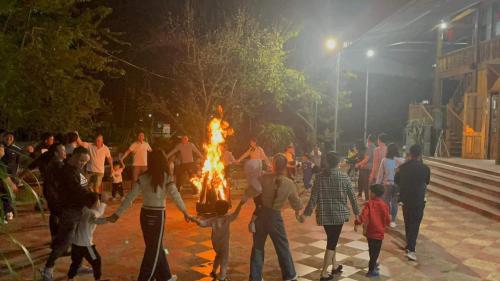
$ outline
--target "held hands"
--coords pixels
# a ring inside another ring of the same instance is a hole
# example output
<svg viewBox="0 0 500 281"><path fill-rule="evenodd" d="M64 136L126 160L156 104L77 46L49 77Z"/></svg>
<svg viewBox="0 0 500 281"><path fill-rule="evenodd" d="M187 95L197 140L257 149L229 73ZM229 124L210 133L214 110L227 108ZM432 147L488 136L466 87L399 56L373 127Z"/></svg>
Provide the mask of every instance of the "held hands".
<svg viewBox="0 0 500 281"><path fill-rule="evenodd" d="M187 223L191 222L195 222L195 221L191 215L186 211L184 211L183 214L184 214L184 218Z"/></svg>
<svg viewBox="0 0 500 281"><path fill-rule="evenodd" d="M298 211L296 211L295 214L296 218L299 223L303 223L305 222L305 218L303 214L299 214L301 213Z"/></svg>
<svg viewBox="0 0 500 281"><path fill-rule="evenodd" d="M106 218L107 221L113 223L114 223L118 220L119 216L115 214L111 215L111 216Z"/></svg>

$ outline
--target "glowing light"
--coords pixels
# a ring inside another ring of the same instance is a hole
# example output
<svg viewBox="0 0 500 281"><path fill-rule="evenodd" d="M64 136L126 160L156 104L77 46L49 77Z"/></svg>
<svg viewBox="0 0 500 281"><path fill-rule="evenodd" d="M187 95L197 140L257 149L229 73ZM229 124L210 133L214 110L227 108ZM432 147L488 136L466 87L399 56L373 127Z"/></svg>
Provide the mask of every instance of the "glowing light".
<svg viewBox="0 0 500 281"><path fill-rule="evenodd" d="M336 40L332 38L328 39L327 39L325 44L327 49L332 50L334 50L336 48L337 44Z"/></svg>
<svg viewBox="0 0 500 281"><path fill-rule="evenodd" d="M216 117L211 120L208 126L209 143L203 145L206 152L206 159L203 166L201 175L196 176L190 179L193 184L194 184L200 193L205 186L206 191L201 193L199 200L200 203L205 203L209 201L209 197L215 195L217 200L226 200L226 195L228 186L224 172L224 165L222 159L222 146L225 142L226 138L234 133L228 122L222 120L223 112L222 107L218 106L218 110L220 117Z"/></svg>
<svg viewBox="0 0 500 281"><path fill-rule="evenodd" d="M374 56L375 55L375 51L373 49L369 49L368 51L367 49L366 55L369 59L370 58Z"/></svg>
<svg viewBox="0 0 500 281"><path fill-rule="evenodd" d="M446 30L448 27L448 23L444 21L441 21L439 25L439 28L442 30Z"/></svg>

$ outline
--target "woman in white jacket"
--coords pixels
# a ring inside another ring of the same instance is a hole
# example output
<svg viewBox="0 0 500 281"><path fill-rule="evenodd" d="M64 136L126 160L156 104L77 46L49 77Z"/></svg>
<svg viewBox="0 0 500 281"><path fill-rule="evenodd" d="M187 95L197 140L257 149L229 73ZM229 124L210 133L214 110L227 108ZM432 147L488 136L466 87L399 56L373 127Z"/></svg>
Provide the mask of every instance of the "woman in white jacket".
<svg viewBox="0 0 500 281"><path fill-rule="evenodd" d="M179 210L183 213L186 221L189 222L191 218L187 211L183 201L174 183L172 176L167 173L167 160L163 152L159 150L154 150L148 158L148 169L146 173L139 177L138 181L134 184L131 192L127 195L119 208L108 220L112 222L116 222L126 209L130 207L135 198L142 193L143 201L143 205L141 210L140 219L141 227L146 246L145 253L143 258L139 275L138 281L161 280L173 281L177 280L177 276L171 274L165 252L162 244L165 219L165 197L169 194Z"/></svg>

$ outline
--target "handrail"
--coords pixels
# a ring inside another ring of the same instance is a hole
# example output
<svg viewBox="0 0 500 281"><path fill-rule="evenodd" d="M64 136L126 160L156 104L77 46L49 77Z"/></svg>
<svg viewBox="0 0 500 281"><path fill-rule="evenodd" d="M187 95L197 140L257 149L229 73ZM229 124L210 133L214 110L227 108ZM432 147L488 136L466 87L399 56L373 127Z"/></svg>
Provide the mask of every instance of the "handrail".
<svg viewBox="0 0 500 281"><path fill-rule="evenodd" d="M423 104L420 104L420 106L423 110L423 112L432 120L430 121L434 121L434 118L433 117L428 111Z"/></svg>
<svg viewBox="0 0 500 281"><path fill-rule="evenodd" d="M462 125L465 125L465 123L463 119L462 120L461 116L452 109L448 103L447 107L448 111L452 113L452 115L454 115L457 120L459 120Z"/></svg>

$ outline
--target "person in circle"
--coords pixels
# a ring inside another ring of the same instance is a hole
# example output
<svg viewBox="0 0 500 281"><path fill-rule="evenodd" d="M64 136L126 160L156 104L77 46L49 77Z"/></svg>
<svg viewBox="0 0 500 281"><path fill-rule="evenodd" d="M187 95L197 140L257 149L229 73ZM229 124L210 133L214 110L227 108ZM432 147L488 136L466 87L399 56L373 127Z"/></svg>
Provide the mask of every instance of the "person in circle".
<svg viewBox="0 0 500 281"><path fill-rule="evenodd" d="M355 215L358 216L360 212L350 178L345 172L338 168L342 158L336 153L332 151L326 154L326 163L328 167L321 173L316 175L310 199L304 211L303 216L310 217L315 209L316 211L316 221L318 225L323 226L327 236L327 243L320 280L322 281L333 280L334 276L342 273L342 264L336 267L336 248L343 225L350 220L350 210L348 204L349 201ZM332 264L332 272L328 273L328 266Z"/></svg>
<svg viewBox="0 0 500 281"><path fill-rule="evenodd" d="M302 203L298 195L297 187L293 181L287 177L287 157L283 154L278 154L273 157L273 173L269 173L262 176L260 180L262 187L262 192L259 196L262 203L256 210L255 232L253 236L253 242L250 267L250 281L259 281L263 280L263 275L265 244L268 236L270 236L277 254L283 280L297 280L297 275L295 269L281 212L288 200L298 219L302 207ZM246 197L252 197L251 193L255 189L249 188Z"/></svg>
<svg viewBox="0 0 500 281"><path fill-rule="evenodd" d="M116 222L131 205L137 196L141 193L143 200L140 216L141 228L145 242L145 251L137 281L148 281L154 279L158 280L173 281L177 280L177 276L171 273L163 245L163 236L165 224L165 203L167 195L171 197L179 210L183 213L184 217L187 222L191 221L191 217L189 214L173 180L172 175L168 173L167 160L162 150L153 150L148 158L148 169L134 184L132 189L127 195L121 205L113 215L107 218L109 222Z"/></svg>

